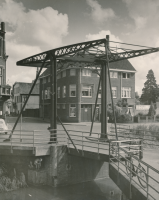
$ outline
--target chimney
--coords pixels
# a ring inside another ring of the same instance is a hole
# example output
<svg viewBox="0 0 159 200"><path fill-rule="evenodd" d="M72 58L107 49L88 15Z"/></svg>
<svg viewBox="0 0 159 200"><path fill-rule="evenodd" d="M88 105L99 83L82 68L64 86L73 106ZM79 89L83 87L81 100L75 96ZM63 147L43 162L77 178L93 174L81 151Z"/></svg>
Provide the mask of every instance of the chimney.
<svg viewBox="0 0 159 200"><path fill-rule="evenodd" d="M3 56L7 55L6 54L5 41L5 23L3 22L1 22L1 30L3 33Z"/></svg>
<svg viewBox="0 0 159 200"><path fill-rule="evenodd" d="M5 23L3 22L1 22L1 31L5 32Z"/></svg>

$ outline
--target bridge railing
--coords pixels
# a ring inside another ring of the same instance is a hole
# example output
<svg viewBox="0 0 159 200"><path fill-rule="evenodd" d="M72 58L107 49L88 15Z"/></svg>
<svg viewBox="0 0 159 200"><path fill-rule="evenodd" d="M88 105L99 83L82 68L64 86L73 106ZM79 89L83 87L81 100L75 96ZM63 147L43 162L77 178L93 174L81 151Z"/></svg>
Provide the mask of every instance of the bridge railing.
<svg viewBox="0 0 159 200"><path fill-rule="evenodd" d="M13 151L13 147L17 146L26 147L32 147L33 149L33 154L35 151L35 147L40 146L56 143L61 144L66 144L67 140L67 138L64 130L55 129L52 129L48 130L15 130L12 136L9 140L9 134L11 130L8 130L8 134L4 134L6 133L3 131L0 132L0 146L9 146L11 150L11 154Z"/></svg>
<svg viewBox="0 0 159 200"><path fill-rule="evenodd" d="M104 138L105 134L97 133L92 133L92 136L89 136L90 132L80 131L71 130L67 130L69 133L71 138L75 145L76 145L77 149L84 151L84 150L87 151L95 152L99 154L99 153L108 154L109 150L109 144L108 139ZM67 142L68 148L73 148L73 146L68 138ZM103 135L103 139L102 137Z"/></svg>
<svg viewBox="0 0 159 200"><path fill-rule="evenodd" d="M147 200L150 199L159 199L159 171L148 164L141 160L142 156L142 140L125 140L121 141L111 141L109 144L109 164L115 166L118 172L126 175L129 180L130 184L130 188L129 186L130 192L130 198L131 200L132 189L132 185L133 183L137 185L143 192L147 198Z"/></svg>
<svg viewBox="0 0 159 200"><path fill-rule="evenodd" d="M133 139L142 139L145 147L150 146L159 147L159 138L158 131L156 130L150 130L146 129L146 126L142 125L140 125L136 127L131 126L127 125L119 125L118 123L117 127L118 139L119 137L122 141L122 138ZM111 127L110 128L110 133L113 134L115 133L115 127L113 126Z"/></svg>

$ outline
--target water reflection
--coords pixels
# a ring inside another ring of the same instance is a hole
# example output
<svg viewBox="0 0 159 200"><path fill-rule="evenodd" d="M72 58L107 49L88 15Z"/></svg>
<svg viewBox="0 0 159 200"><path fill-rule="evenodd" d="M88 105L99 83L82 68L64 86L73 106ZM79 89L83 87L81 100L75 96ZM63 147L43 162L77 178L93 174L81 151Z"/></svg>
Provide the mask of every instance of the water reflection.
<svg viewBox="0 0 159 200"><path fill-rule="evenodd" d="M118 187L114 184L112 180L108 178L104 179L98 180L95 181L91 181L86 183L75 184L77 185L66 186L55 188L47 186L35 187L31 187L9 192L7 193L1 193L0 196L0 200L52 200L120 200L121 192Z"/></svg>

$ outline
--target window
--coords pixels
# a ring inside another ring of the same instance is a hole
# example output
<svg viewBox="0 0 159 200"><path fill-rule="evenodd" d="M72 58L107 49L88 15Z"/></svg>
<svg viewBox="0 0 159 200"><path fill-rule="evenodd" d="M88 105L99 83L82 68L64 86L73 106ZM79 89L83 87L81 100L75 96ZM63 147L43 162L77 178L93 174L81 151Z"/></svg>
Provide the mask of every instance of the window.
<svg viewBox="0 0 159 200"><path fill-rule="evenodd" d="M91 76L91 70L87 69L83 69L82 72L82 76Z"/></svg>
<svg viewBox="0 0 159 200"><path fill-rule="evenodd" d="M118 73L116 72L110 72L110 78L118 78Z"/></svg>
<svg viewBox="0 0 159 200"><path fill-rule="evenodd" d="M66 71L65 69L62 73L62 77L66 77Z"/></svg>
<svg viewBox="0 0 159 200"><path fill-rule="evenodd" d="M128 98L131 98L131 88L129 87L123 87L122 90L122 98L126 98L124 97Z"/></svg>
<svg viewBox="0 0 159 200"><path fill-rule="evenodd" d="M117 98L117 87L112 87L112 92L113 98Z"/></svg>
<svg viewBox="0 0 159 200"><path fill-rule="evenodd" d="M70 76L75 76L76 74L76 69L70 69Z"/></svg>
<svg viewBox="0 0 159 200"><path fill-rule="evenodd" d="M51 96L49 95L51 94L50 87L48 87L47 89L48 93L48 97L47 95L48 99L50 99Z"/></svg>
<svg viewBox="0 0 159 200"><path fill-rule="evenodd" d="M7 88L6 91L7 94L10 94L10 88Z"/></svg>
<svg viewBox="0 0 159 200"><path fill-rule="evenodd" d="M70 85L70 97L76 97L76 85Z"/></svg>
<svg viewBox="0 0 159 200"><path fill-rule="evenodd" d="M76 105L74 104L70 104L70 113L69 111L70 117L76 117Z"/></svg>
<svg viewBox="0 0 159 200"><path fill-rule="evenodd" d="M27 98L27 96L23 96L23 99L22 100L24 104Z"/></svg>
<svg viewBox="0 0 159 200"><path fill-rule="evenodd" d="M62 104L62 109L66 109L66 104Z"/></svg>
<svg viewBox="0 0 159 200"><path fill-rule="evenodd" d="M101 98L101 88L100 86L98 94L98 98Z"/></svg>
<svg viewBox="0 0 159 200"><path fill-rule="evenodd" d="M66 86L63 86L63 90L62 97L65 98L66 96Z"/></svg>
<svg viewBox="0 0 159 200"><path fill-rule="evenodd" d="M82 97L92 97L92 86L82 86Z"/></svg>
<svg viewBox="0 0 159 200"><path fill-rule="evenodd" d="M61 73L58 73L57 75L57 79L60 79L61 77Z"/></svg>
<svg viewBox="0 0 159 200"><path fill-rule="evenodd" d="M2 75L2 68L0 68L0 75Z"/></svg>
<svg viewBox="0 0 159 200"><path fill-rule="evenodd" d="M60 98L60 87L58 87L57 90L57 98Z"/></svg>
<svg viewBox="0 0 159 200"><path fill-rule="evenodd" d="M0 85L2 85L2 76L0 76Z"/></svg>
<svg viewBox="0 0 159 200"><path fill-rule="evenodd" d="M57 109L60 109L60 104L57 104Z"/></svg>
<svg viewBox="0 0 159 200"><path fill-rule="evenodd" d="M122 73L122 77L123 79L127 79L131 77L129 76L132 74L128 73Z"/></svg>
<svg viewBox="0 0 159 200"><path fill-rule="evenodd" d="M45 90L45 95L44 99L47 99L48 97L48 92L49 91Z"/></svg>

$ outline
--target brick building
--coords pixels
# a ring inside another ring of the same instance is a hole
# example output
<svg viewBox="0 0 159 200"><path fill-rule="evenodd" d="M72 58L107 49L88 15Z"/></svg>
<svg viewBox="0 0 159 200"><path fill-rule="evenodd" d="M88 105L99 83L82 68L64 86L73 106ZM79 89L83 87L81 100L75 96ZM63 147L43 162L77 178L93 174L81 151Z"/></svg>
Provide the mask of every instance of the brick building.
<svg viewBox="0 0 159 200"><path fill-rule="evenodd" d="M99 75L88 69L79 69L71 68L61 72L61 73L57 74L57 113L63 122L70 122L91 121L94 108L99 79ZM135 69L128 60L125 60L116 62L110 64L110 73L111 81L113 96L114 104L118 100L123 98L127 100L129 107L134 107L135 103L135 74L136 70ZM50 116L51 105L50 104L50 98L52 94L50 92L50 70L46 69L40 77L40 117L49 118ZM101 105L101 94L100 89L98 97L98 104L96 110L96 114L95 119L100 121ZM110 91L108 86L108 103L111 102Z"/></svg>
<svg viewBox="0 0 159 200"><path fill-rule="evenodd" d="M11 94L11 86L6 84L6 61L8 57L6 54L5 43L5 23L3 22L1 22L0 35L0 116L5 114L6 108L6 104L4 102L8 99L10 98Z"/></svg>

